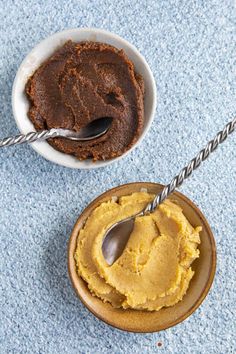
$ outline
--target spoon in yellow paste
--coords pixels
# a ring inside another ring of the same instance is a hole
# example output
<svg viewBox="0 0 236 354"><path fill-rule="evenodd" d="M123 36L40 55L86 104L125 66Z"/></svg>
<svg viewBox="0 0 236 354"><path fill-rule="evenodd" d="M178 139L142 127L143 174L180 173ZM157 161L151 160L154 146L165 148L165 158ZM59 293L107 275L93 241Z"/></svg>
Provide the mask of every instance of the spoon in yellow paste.
<svg viewBox="0 0 236 354"><path fill-rule="evenodd" d="M107 230L104 236L102 247L103 256L109 265L112 265L115 261L122 254L125 247L129 239L134 226L134 222L136 217L143 216L147 214L151 213L178 187L182 184L184 180L190 176L195 169L199 167L202 162L207 159L210 154L215 151L219 144L221 144L236 128L236 118L235 118L225 126L223 130L218 133L213 140L209 141L205 148L200 151L179 173L179 174L174 177L170 183L163 188L162 192L155 197L152 202L147 205L143 210L136 214L130 217L115 223Z"/></svg>

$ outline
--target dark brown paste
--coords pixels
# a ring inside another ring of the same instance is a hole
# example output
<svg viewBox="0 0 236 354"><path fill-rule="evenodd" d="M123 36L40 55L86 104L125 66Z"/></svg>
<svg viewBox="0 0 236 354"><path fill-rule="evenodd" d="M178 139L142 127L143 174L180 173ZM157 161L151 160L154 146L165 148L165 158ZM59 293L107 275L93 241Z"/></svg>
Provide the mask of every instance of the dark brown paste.
<svg viewBox="0 0 236 354"><path fill-rule="evenodd" d="M124 51L103 43L91 42L76 43L69 41L59 49L35 71L26 86L26 92L31 104L28 114L36 129L65 128L77 131L90 122L101 117L113 117L112 125L105 135L89 142L77 142L62 138L50 139L49 143L56 149L67 154L71 154L82 160L89 158L96 160L104 160L119 156L129 149L137 140L142 130L144 117L144 109L143 105L144 95L144 88L143 79L135 72L133 63L127 57Z"/></svg>

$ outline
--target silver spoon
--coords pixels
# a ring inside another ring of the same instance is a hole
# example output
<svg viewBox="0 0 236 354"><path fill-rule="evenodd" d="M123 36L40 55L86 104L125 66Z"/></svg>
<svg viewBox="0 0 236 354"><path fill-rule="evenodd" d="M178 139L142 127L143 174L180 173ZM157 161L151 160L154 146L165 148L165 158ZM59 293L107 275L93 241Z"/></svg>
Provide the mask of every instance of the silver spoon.
<svg viewBox="0 0 236 354"><path fill-rule="evenodd" d="M162 192L155 197L143 210L136 214L121 221L117 222L110 227L106 232L103 240L102 249L103 255L105 259L109 265L113 264L115 260L117 260L122 253L129 239L131 233L133 229L134 223L136 217L143 216L153 212L174 190L182 184L185 179L189 177L196 168L209 156L211 152L215 151L219 144L221 144L228 136L231 133L236 129L236 117L224 127L224 129L217 134L214 139L209 142L204 149L199 152L196 157L191 160L188 165L183 168L178 175L174 177L170 183L163 188Z"/></svg>
<svg viewBox="0 0 236 354"><path fill-rule="evenodd" d="M106 133L109 129L112 121L112 117L104 117L95 120L91 122L77 132L71 130L58 128L58 129L53 128L49 130L45 130L37 132L30 132L26 135L22 134L14 137L8 137L0 140L0 148L3 147L25 143L31 143L38 140L45 140L51 138L59 137L63 137L71 140L80 141L88 141L100 137Z"/></svg>

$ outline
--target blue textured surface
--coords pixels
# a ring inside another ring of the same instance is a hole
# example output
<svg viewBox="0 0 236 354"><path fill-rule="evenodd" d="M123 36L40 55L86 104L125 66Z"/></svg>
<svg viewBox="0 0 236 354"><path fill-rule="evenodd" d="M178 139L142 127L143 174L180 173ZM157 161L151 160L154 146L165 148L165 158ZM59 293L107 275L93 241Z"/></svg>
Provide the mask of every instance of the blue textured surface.
<svg viewBox="0 0 236 354"><path fill-rule="evenodd" d="M129 353L232 353L236 351L235 334L235 303L236 170L236 135L232 136L184 185L181 190L197 204L205 214L214 232L218 250L217 273L212 290L200 308L182 324L160 333L144 335L125 333L110 327L93 317L76 298L67 275L66 251L69 234L78 215L91 200L107 189L126 182L139 181L155 181L166 183L236 112L235 54L236 50L236 19L233 1L142 1L66 0L42 1L40 6L36 0L10 1L0 1L0 130L3 137L17 132L11 109L11 89L15 73L25 55L41 40L52 33L70 27L92 26L108 29L122 36L138 47L151 66L157 83L158 93L158 107L152 128L142 145L121 161L106 168L90 171L71 170L47 162L27 145L0 150L0 311L0 353ZM158 347L156 342L161 342L162 346Z"/></svg>

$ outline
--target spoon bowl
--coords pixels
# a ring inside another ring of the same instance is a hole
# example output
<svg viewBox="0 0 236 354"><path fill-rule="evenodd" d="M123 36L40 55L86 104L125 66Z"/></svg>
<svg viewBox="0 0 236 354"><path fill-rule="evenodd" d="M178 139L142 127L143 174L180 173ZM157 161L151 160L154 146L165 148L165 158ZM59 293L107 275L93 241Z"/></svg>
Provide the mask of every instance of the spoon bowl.
<svg viewBox="0 0 236 354"><path fill-rule="evenodd" d="M86 140L92 140L102 136L107 133L112 123L113 118L109 117L104 117L93 120L85 126L80 129L79 132L74 132L74 136L73 134L68 135L67 137L72 140L81 140L79 141Z"/></svg>
<svg viewBox="0 0 236 354"><path fill-rule="evenodd" d="M107 230L102 246L102 252L104 257L109 265L112 265L115 261L117 259L120 257L128 241L134 226L134 217L133 217L123 220L121 221L123 222L118 222L113 225Z"/></svg>

